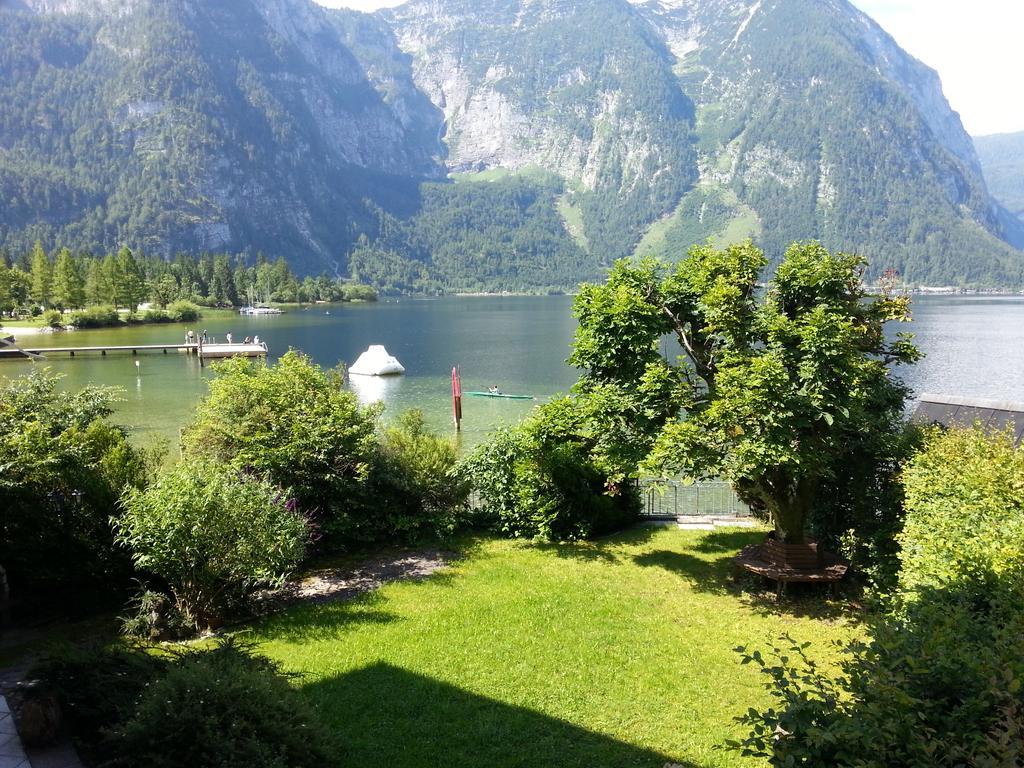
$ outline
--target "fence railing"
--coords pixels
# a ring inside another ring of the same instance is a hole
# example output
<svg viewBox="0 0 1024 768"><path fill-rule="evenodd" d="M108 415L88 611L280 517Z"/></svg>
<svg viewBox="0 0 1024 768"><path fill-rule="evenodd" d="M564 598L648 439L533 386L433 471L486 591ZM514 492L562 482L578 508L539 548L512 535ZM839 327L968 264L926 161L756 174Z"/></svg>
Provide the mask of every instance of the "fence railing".
<svg viewBox="0 0 1024 768"><path fill-rule="evenodd" d="M649 519L673 519L683 516L732 516L747 517L752 515L749 507L741 501L729 483L722 481L707 481L691 484L676 480L658 481L644 479L637 482L641 500L641 517ZM472 489L468 501L471 508L478 509L483 505L478 490Z"/></svg>
<svg viewBox="0 0 1024 768"><path fill-rule="evenodd" d="M663 481L641 480L639 484L642 503L642 516L652 519L672 519L682 516L750 516L751 512L748 506L740 500L730 483L722 481L707 481L689 484L676 480Z"/></svg>

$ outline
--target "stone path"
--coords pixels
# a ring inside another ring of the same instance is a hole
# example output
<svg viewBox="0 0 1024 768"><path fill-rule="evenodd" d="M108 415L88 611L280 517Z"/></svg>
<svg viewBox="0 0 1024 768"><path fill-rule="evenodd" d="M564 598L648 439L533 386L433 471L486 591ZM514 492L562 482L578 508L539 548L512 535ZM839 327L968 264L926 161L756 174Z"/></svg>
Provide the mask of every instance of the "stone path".
<svg viewBox="0 0 1024 768"><path fill-rule="evenodd" d="M5 698L0 695L0 768L32 768L27 756L22 746L15 724L13 716Z"/></svg>
<svg viewBox="0 0 1024 768"><path fill-rule="evenodd" d="M0 768L83 768L80 760L72 745L67 741L58 745L41 749L25 748L21 742L16 726L14 717L6 698L0 694Z"/></svg>
<svg viewBox="0 0 1024 768"><path fill-rule="evenodd" d="M678 517L678 528L685 530L712 530L725 527L752 528L758 525L757 521L749 517L731 516L707 516L687 515Z"/></svg>

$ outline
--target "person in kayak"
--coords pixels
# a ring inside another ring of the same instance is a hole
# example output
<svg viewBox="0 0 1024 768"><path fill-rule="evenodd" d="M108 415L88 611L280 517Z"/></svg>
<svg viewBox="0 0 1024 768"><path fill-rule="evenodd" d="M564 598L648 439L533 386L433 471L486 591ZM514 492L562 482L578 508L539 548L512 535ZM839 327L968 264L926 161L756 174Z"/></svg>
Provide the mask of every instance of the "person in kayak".
<svg viewBox="0 0 1024 768"><path fill-rule="evenodd" d="M498 395L496 394L501 394L501 392L500 388L496 385L491 385L488 390L488 393Z"/></svg>

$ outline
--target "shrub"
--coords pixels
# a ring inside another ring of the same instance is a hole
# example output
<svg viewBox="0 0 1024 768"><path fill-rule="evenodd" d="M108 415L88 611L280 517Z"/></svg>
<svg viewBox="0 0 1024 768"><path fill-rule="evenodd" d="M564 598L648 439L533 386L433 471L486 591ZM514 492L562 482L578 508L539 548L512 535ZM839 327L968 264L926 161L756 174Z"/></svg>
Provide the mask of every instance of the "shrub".
<svg viewBox="0 0 1024 768"><path fill-rule="evenodd" d="M924 447L903 473L908 513L904 531L900 537L900 589L910 600L921 588L978 587L983 599L989 588L980 577L987 576L1001 580L1020 577L1024 572L1024 451L1014 448L1012 432L988 436L978 429L931 432Z"/></svg>
<svg viewBox="0 0 1024 768"><path fill-rule="evenodd" d="M111 731L110 746L115 757L104 766L147 766L151 768L179 768L183 766L217 766L221 768L315 768L338 765L338 745L305 699L290 685L287 678L271 660L251 654L233 642L222 642L211 650L185 655L143 692L133 715Z"/></svg>
<svg viewBox="0 0 1024 768"><path fill-rule="evenodd" d="M837 676L825 675L806 660L803 646L777 650L771 662L755 652L744 656L762 667L778 705L762 712L751 710L740 721L753 728L749 737L735 746L769 758L772 765L887 766L913 768L1020 765L1023 755L1017 735L1024 732L1024 454L1007 434L988 437L979 430L932 432L904 472L907 514L901 542L899 590L886 614L876 623L869 642L852 644Z"/></svg>
<svg viewBox="0 0 1024 768"><path fill-rule="evenodd" d="M303 556L309 536L308 523L269 481L254 475L195 461L182 463L145 491L131 490L124 501L124 513L114 521L118 541L130 549L135 566L163 578L169 584L181 614L198 629L217 625L231 608L243 601L258 585L278 585Z"/></svg>
<svg viewBox="0 0 1024 768"><path fill-rule="evenodd" d="M597 439L589 434L582 411L575 400L565 398L543 406L521 426L501 431L462 463L461 468L479 494L480 505L502 533L515 537L536 537L549 540L574 540L601 535L621 528L633 521L639 512L639 498L633 485L611 481L612 472L593 457Z"/></svg>
<svg viewBox="0 0 1024 768"><path fill-rule="evenodd" d="M374 288L370 286L366 285L351 283L346 283L342 289L342 297L344 301L366 301L370 302L377 301L378 296Z"/></svg>
<svg viewBox="0 0 1024 768"><path fill-rule="evenodd" d="M175 322L194 322L200 319L202 315L199 307L195 304L189 301L183 300L178 300L171 303L167 308L167 313L171 320Z"/></svg>
<svg viewBox="0 0 1024 768"><path fill-rule="evenodd" d="M41 317L43 325L51 328L58 329L63 328L63 316L60 311L51 309L44 312Z"/></svg>
<svg viewBox="0 0 1024 768"><path fill-rule="evenodd" d="M121 321L118 312L112 305L98 305L71 313L70 324L78 328L94 328L120 325Z"/></svg>
<svg viewBox="0 0 1024 768"><path fill-rule="evenodd" d="M468 483L456 472L457 452L451 440L432 435L425 430L423 416L420 411L411 411L400 416L394 425L386 428L381 433L369 478L367 497L378 511L365 535L370 538L389 537L407 538L450 534L463 522L461 517L469 491Z"/></svg>
<svg viewBox="0 0 1024 768"><path fill-rule="evenodd" d="M13 598L33 596L33 604L59 597L73 606L81 604L82 598L109 596L110 586L127 585L131 564L123 551L115 546L108 519L125 487L144 487L157 457L133 448L121 429L107 422L116 391L92 386L73 394L56 390L59 378L43 370L0 384L0 500L0 563L6 568Z"/></svg>
<svg viewBox="0 0 1024 768"><path fill-rule="evenodd" d="M143 323L168 323L173 321L171 316L167 311L156 309L148 309L141 314L140 321Z"/></svg>
<svg viewBox="0 0 1024 768"><path fill-rule="evenodd" d="M145 765L154 768L197 766L276 768L337 765L338 746L305 699L291 685L275 664L228 639L204 650L155 654L140 648L115 648L87 651L68 649L44 662L33 672L59 697L77 746L91 764L104 768Z"/></svg>
<svg viewBox="0 0 1024 768"><path fill-rule="evenodd" d="M106 730L130 718L141 694L153 681L166 673L170 660L133 647L87 648L64 646L53 652L32 670L32 675L43 683L44 689L56 695L77 747L92 763L115 756L106 740Z"/></svg>
<svg viewBox="0 0 1024 768"><path fill-rule="evenodd" d="M364 516L377 512L364 501L365 484L375 453L375 421L379 410L361 408L354 394L343 389L340 373L323 371L305 356L291 350L273 366L238 358L217 365L218 376L210 384L210 396L199 405L194 420L183 433L183 447L187 455L203 457L241 469L250 468L267 475L275 484L292 490L302 510L320 512L324 532L337 543L366 531L371 524Z"/></svg>

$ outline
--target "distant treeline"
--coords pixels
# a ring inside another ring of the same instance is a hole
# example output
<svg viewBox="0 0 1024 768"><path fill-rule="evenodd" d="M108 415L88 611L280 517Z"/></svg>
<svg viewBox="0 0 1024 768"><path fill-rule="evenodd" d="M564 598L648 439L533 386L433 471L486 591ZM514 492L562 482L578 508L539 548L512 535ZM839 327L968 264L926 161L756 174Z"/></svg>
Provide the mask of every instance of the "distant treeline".
<svg viewBox="0 0 1024 768"><path fill-rule="evenodd" d="M48 255L39 242L30 251L16 256L0 250L0 311L11 312L45 309L67 310L99 305L107 305L135 312L140 304L148 302L163 308L176 301L187 301L206 306L239 306L254 302L292 303L297 302L375 300L377 295L372 288L325 275L299 280L282 257L273 262L261 255L251 264L244 257L225 254L208 254L196 257L182 253L170 260L135 254L127 247L102 256L85 253L76 254L65 248Z"/></svg>

